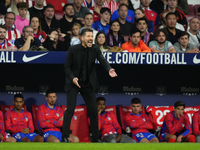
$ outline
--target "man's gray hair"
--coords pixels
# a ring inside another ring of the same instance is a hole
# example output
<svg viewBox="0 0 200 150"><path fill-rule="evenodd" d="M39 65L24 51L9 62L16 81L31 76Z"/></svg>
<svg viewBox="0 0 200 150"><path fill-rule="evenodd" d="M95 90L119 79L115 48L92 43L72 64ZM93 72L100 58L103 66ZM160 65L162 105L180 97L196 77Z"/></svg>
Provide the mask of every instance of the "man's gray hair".
<svg viewBox="0 0 200 150"><path fill-rule="evenodd" d="M21 32L25 33L25 30L28 28L32 28L34 32L34 30L33 27L29 25L28 26L24 26L23 31Z"/></svg>

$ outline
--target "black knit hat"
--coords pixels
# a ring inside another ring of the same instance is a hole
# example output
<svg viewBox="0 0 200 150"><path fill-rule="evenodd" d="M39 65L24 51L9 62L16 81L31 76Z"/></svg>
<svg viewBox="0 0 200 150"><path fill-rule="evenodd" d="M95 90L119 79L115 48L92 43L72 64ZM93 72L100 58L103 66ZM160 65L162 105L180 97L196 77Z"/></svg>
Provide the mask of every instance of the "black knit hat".
<svg viewBox="0 0 200 150"><path fill-rule="evenodd" d="M7 9L6 6L2 3L0 3L0 14L5 15L7 13Z"/></svg>

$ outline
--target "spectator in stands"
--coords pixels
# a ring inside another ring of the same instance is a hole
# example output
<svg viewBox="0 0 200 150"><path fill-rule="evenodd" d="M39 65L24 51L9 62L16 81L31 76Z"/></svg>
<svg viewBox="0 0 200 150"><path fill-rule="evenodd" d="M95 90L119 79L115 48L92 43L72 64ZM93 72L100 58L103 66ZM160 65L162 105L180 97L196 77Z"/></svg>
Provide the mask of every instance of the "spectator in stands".
<svg viewBox="0 0 200 150"><path fill-rule="evenodd" d="M157 12L159 16L167 7L167 0L152 0L150 4L150 8Z"/></svg>
<svg viewBox="0 0 200 150"><path fill-rule="evenodd" d="M165 10L173 13L176 15L177 22L183 25L183 26L187 26L187 22L186 18L185 13L181 11L178 9L177 10L177 6L178 0L167 0L168 4L168 8Z"/></svg>
<svg viewBox="0 0 200 150"><path fill-rule="evenodd" d="M94 0L83 0L82 6L85 7L89 8L88 9L95 6L96 1Z"/></svg>
<svg viewBox="0 0 200 150"><path fill-rule="evenodd" d="M167 39L169 41L173 44L176 44L174 43L178 42L178 36L181 31L181 30L175 28L177 22L176 17L176 15L174 13L170 12L166 15L166 28L165 28L167 31L168 32Z"/></svg>
<svg viewBox="0 0 200 150"><path fill-rule="evenodd" d="M94 18L94 22L98 20L100 20L100 11L103 6L103 5L105 1L106 0L96 0L96 4L92 7L90 9L91 14L92 13Z"/></svg>
<svg viewBox="0 0 200 150"><path fill-rule="evenodd" d="M200 21L200 6L198 9L197 16Z"/></svg>
<svg viewBox="0 0 200 150"><path fill-rule="evenodd" d="M44 32L47 33L48 33L51 28L56 28L56 29L60 28L60 22L57 20L56 19L54 15L54 6L50 4L49 3L46 7L45 5L44 12L44 17L41 21L41 25Z"/></svg>
<svg viewBox="0 0 200 150"><path fill-rule="evenodd" d="M106 35L104 31L99 31L96 36L95 39L95 44L98 45L101 51L102 52L106 52L111 49L108 45L107 47L106 40Z"/></svg>
<svg viewBox="0 0 200 150"><path fill-rule="evenodd" d="M90 11L89 10L89 9L85 7L81 6L83 2L83 0L73 0L74 3L73 4L74 7L72 8L74 8L75 16L76 19L81 21L83 24L83 19L85 14Z"/></svg>
<svg viewBox="0 0 200 150"><path fill-rule="evenodd" d="M67 4L65 4L63 8L63 12L64 12L63 18L59 20L61 25L61 32L65 34L69 34L71 35L72 26L74 23L78 23L82 25L80 20L77 20L74 15L74 11L73 4L69 3Z"/></svg>
<svg viewBox="0 0 200 150"><path fill-rule="evenodd" d="M3 5L7 8L6 9L10 7L11 3L11 0L1 0L1 4L5 4Z"/></svg>
<svg viewBox="0 0 200 150"><path fill-rule="evenodd" d="M155 11L151 10L149 6L150 4L150 0L140 0L141 2L141 7L144 11L146 15L147 19L148 20L149 20L153 21L154 25L160 25L160 21L159 16Z"/></svg>
<svg viewBox="0 0 200 150"><path fill-rule="evenodd" d="M17 29L13 28L13 27L15 20L15 14L12 12L8 12L7 14L6 12L5 19L5 25L7 29L6 35L6 39L10 40L12 43L13 45L15 41L15 40L21 37L21 35L19 31Z"/></svg>
<svg viewBox="0 0 200 150"><path fill-rule="evenodd" d="M108 46L112 47L114 46L121 47L124 42L124 38L121 34L120 28L120 24L116 19L114 22L113 20L110 24L110 28L109 32L106 37L106 42Z"/></svg>
<svg viewBox="0 0 200 150"><path fill-rule="evenodd" d="M83 28L91 28L93 31L93 43L94 45L96 34L99 32L91 27L93 26L92 25L94 21L93 14L90 12L89 12L85 14L84 19L84 23L85 21L84 27L81 28L79 32L79 34L80 34Z"/></svg>
<svg viewBox="0 0 200 150"><path fill-rule="evenodd" d="M102 142L115 143L134 143L137 142L130 137L126 135L122 134L121 128L118 122L116 117L112 112L108 112L105 110L106 104L106 99L103 97L98 97L96 98L97 106L98 115L99 123L99 129L101 132L101 136Z"/></svg>
<svg viewBox="0 0 200 150"><path fill-rule="evenodd" d="M63 6L68 3L68 0L46 0L46 3L49 4L53 5L55 10L55 13L61 13L62 15L63 11Z"/></svg>
<svg viewBox="0 0 200 150"><path fill-rule="evenodd" d="M44 14L44 3L43 5L44 1L45 0L35 0L35 6L33 6L28 9L30 14L30 21L33 16L37 16L39 19L40 20L43 18Z"/></svg>
<svg viewBox="0 0 200 150"><path fill-rule="evenodd" d="M131 23L135 22L134 21L135 15L133 11L129 9L128 10L128 14L126 18L126 22L127 21ZM112 21L119 18L118 10L117 10L112 14L111 18L111 22ZM128 0L119 0L119 5L124 4L128 6L129 2L128 4Z"/></svg>
<svg viewBox="0 0 200 150"><path fill-rule="evenodd" d="M20 32L20 34L22 34L22 30L24 27L25 26L29 25L29 21L30 20L26 19L26 15L28 10L28 4L25 2L19 2L21 3L17 3L17 8L19 13L20 14L15 17L15 22L16 30L17 28Z"/></svg>
<svg viewBox="0 0 200 150"><path fill-rule="evenodd" d="M16 15L19 15L17 8L17 3L22 2L24 1L22 0L11 0L11 5L7 10L7 12L12 12ZM28 19L30 19L30 15L28 11L27 10L26 19L30 20Z"/></svg>
<svg viewBox="0 0 200 150"><path fill-rule="evenodd" d="M141 34L141 40L147 45L149 45L149 41L150 43L153 39L154 41L154 36L148 32L147 27L147 23L148 23L146 19L147 18L142 17L144 18L139 18L136 22L137 28L140 30Z"/></svg>
<svg viewBox="0 0 200 150"><path fill-rule="evenodd" d="M109 8L103 7L102 9L101 7L100 13L101 15L100 20L96 21L92 24L92 28L98 31L104 31L106 35L107 35L109 31L110 25L108 24L110 20L111 12Z"/></svg>
<svg viewBox="0 0 200 150"><path fill-rule="evenodd" d="M15 41L15 45L18 49L20 51L27 51L33 46L35 46L39 48L43 48L42 44L38 38L34 38L34 30L32 26L25 26L23 29L22 35L23 36Z"/></svg>
<svg viewBox="0 0 200 150"><path fill-rule="evenodd" d="M75 23L74 25L73 23L72 30L72 36L70 44L71 46L74 45L81 43L80 42L79 35L79 31L81 27L81 25L77 23Z"/></svg>
<svg viewBox="0 0 200 150"><path fill-rule="evenodd" d="M132 28L132 23L131 23L127 21L126 22L126 18L128 14L128 6L124 4L122 4L119 6L118 15L119 13L119 17L120 18L116 19L120 24L120 28L122 36L124 36L124 40L125 42L128 41L128 37Z"/></svg>
<svg viewBox="0 0 200 150"><path fill-rule="evenodd" d="M165 11L161 13L161 22L162 24L159 28L161 29L166 27L166 16L169 12L170 11ZM185 31L185 29L182 24L181 24L177 22L176 23L176 24L175 28L181 30L181 31Z"/></svg>
<svg viewBox="0 0 200 150"><path fill-rule="evenodd" d="M116 11L118 8L118 3L116 1L112 0L105 0L105 3L104 1L103 7L106 7L110 9L111 10L111 14L113 14L115 10Z"/></svg>
<svg viewBox="0 0 200 150"><path fill-rule="evenodd" d="M177 9L178 9L183 12L186 14L184 15L189 15L190 14L189 9L188 0L178 0L178 2Z"/></svg>
<svg viewBox="0 0 200 150"><path fill-rule="evenodd" d="M199 29L200 25L200 22L198 18L192 18L191 20L190 18L189 25L190 28L188 32L190 35L189 39L189 43L195 45L196 48L200 48L200 33Z"/></svg>
<svg viewBox="0 0 200 150"><path fill-rule="evenodd" d="M0 24L4 25L5 23L4 18L7 12L6 6L2 3L0 3Z"/></svg>
<svg viewBox="0 0 200 150"><path fill-rule="evenodd" d="M174 44L174 49L175 47L176 52L181 53L199 53L199 51L196 46L190 43L189 42L189 37L190 37L189 33L185 32L187 31L182 31L181 33L180 31L178 42Z"/></svg>
<svg viewBox="0 0 200 150"><path fill-rule="evenodd" d="M18 142L43 142L44 140L44 138L35 133L34 134L34 129L32 117L31 113L22 109L24 102L23 98L24 99L22 94L18 94L14 95L14 101L13 99L14 108L10 110L5 113L5 122L6 130L10 130L13 136L17 141Z"/></svg>
<svg viewBox="0 0 200 150"><path fill-rule="evenodd" d="M70 45L70 40L69 36L65 36L64 39L64 41L59 40L59 31L57 29L53 28L52 30L51 28L46 39L43 44L43 45L47 50L52 51L68 51L68 49Z"/></svg>
<svg viewBox="0 0 200 150"><path fill-rule="evenodd" d="M6 32L7 30L5 26L4 25L0 25L0 51L16 51L17 49L13 43L12 45L12 42L7 39L6 38Z"/></svg>
<svg viewBox="0 0 200 150"><path fill-rule="evenodd" d="M4 117L2 111L0 111L0 142L16 142L16 139L14 137L10 136L10 134L5 132L4 119Z"/></svg>
<svg viewBox="0 0 200 150"><path fill-rule="evenodd" d="M145 14L143 9L141 8L137 8L135 11L135 17L133 27L136 28L136 23L137 19L142 18L143 17L147 19L146 14ZM154 33L154 26L153 21L149 20L147 20L148 22L148 32L152 34Z"/></svg>
<svg viewBox="0 0 200 150"><path fill-rule="evenodd" d="M167 33L165 29L159 29L155 31L154 35L156 40L155 41L151 41L149 44L149 46L153 53L154 52L160 52L164 53L162 52L176 53L176 51L173 46L172 43L166 40Z"/></svg>
<svg viewBox="0 0 200 150"><path fill-rule="evenodd" d="M57 98L56 91L52 89L48 89L46 92L46 98L47 102L45 104L41 105L38 107L37 116L37 120L39 124L39 126L42 130L44 139L44 142L60 142L62 138L62 134L60 131L61 127L63 126L63 122L64 114L61 107L59 107L55 105ZM79 138L77 136L70 134L68 140L72 142L79 142ZM49 115L45 115L48 111Z"/></svg>
<svg viewBox="0 0 200 150"><path fill-rule="evenodd" d="M185 103L181 101L177 101L174 105L174 111L169 112L165 117L162 128L160 136L160 141L173 142L195 142L195 137L196 136L192 135L192 128L187 114L185 113L184 112L185 107Z"/></svg>
<svg viewBox="0 0 200 150"><path fill-rule="evenodd" d="M140 0L128 0L129 4L129 9L133 10L133 11L140 7Z"/></svg>
<svg viewBox="0 0 200 150"><path fill-rule="evenodd" d="M134 27L130 33L130 40L122 45L122 49L125 51L132 52L151 52L151 51L147 45L141 40L141 33L139 29L135 28Z"/></svg>
<svg viewBox="0 0 200 150"><path fill-rule="evenodd" d="M130 127L132 135L132 138L136 140L136 142L145 143L158 143L159 141L157 137L153 134L148 131L149 130L153 129L153 126L150 120L150 119L147 114L143 113L141 113L142 105L141 106L141 101L140 99L135 97L131 101L131 106L132 112L127 114L124 118L124 122L126 126Z"/></svg>
<svg viewBox="0 0 200 150"><path fill-rule="evenodd" d="M200 127L199 129L200 125L200 120L199 122L200 118L200 110L195 113L194 114L192 120L192 124L193 132L196 137L196 142L200 142Z"/></svg>
<svg viewBox="0 0 200 150"><path fill-rule="evenodd" d="M33 27L34 31L34 37L39 39L41 42L42 44L44 42L47 36L46 34L42 29L40 21L38 17L37 16L33 16L30 21L30 25Z"/></svg>

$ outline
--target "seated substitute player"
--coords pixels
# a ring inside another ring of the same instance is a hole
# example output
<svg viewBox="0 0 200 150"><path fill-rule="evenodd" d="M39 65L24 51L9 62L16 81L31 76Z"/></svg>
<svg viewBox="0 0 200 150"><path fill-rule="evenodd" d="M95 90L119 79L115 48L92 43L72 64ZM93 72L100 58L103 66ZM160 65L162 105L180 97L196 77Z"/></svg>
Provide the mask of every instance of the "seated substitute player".
<svg viewBox="0 0 200 150"><path fill-rule="evenodd" d="M23 103L24 105L23 95L21 94L17 94L15 95L14 96L14 101L13 99L14 108L10 110L5 113L5 120L6 130L10 130L12 134L12 135L17 141L18 142L43 142L44 140L44 138L35 133L34 134L34 129L32 117L31 113L22 109Z"/></svg>
<svg viewBox="0 0 200 150"><path fill-rule="evenodd" d="M3 114L0 110L0 142L16 142L16 139L14 137L10 136L10 134L5 132L4 119Z"/></svg>
<svg viewBox="0 0 200 150"><path fill-rule="evenodd" d="M123 134L122 133L121 128L116 118L112 112L109 112L105 111L105 103L106 99L103 97L98 97L96 98L98 114L99 122L99 129L101 132L102 142L119 143L135 143L135 140L134 140L130 137Z"/></svg>
<svg viewBox="0 0 200 150"><path fill-rule="evenodd" d="M200 142L200 110L196 112L195 112L193 116L193 121L192 121L193 123L192 126L193 124L192 129L193 127L193 132L196 137L196 142Z"/></svg>
<svg viewBox="0 0 200 150"><path fill-rule="evenodd" d="M159 142L158 138L153 134L148 131L149 130L153 129L153 126L151 122L149 117L144 113L141 113L142 108L141 101L140 99L135 97L131 101L131 106L132 112L128 114L124 117L124 122L127 127L130 127L132 135L132 138L136 140L137 142L144 143L149 143Z"/></svg>
<svg viewBox="0 0 200 150"><path fill-rule="evenodd" d="M166 115L164 120L160 136L160 141L173 142L195 142L195 137L196 136L192 135L192 128L188 117L186 113L184 113L185 103L181 101L177 101L174 105L174 111L172 111Z"/></svg>
<svg viewBox="0 0 200 150"><path fill-rule="evenodd" d="M37 115L37 121L39 124L39 128L42 129L43 133L44 141L47 142L60 142L62 138L62 134L60 131L60 129L63 125L64 112L62 111L61 107L59 107L55 105L57 97L56 92L55 90L51 89L50 89L46 91L46 97L47 103L44 104L39 106L38 108ZM79 142L79 138L77 136L70 134L68 140L72 142Z"/></svg>

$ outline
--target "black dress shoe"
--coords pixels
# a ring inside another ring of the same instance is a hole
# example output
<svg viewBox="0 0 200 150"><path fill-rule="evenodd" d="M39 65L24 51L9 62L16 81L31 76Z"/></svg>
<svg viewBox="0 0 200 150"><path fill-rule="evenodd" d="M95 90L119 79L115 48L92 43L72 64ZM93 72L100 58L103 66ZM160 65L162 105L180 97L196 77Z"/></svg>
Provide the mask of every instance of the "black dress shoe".
<svg viewBox="0 0 200 150"><path fill-rule="evenodd" d="M62 138L61 142L67 143L71 143L72 142L67 139L69 138Z"/></svg>
<svg viewBox="0 0 200 150"><path fill-rule="evenodd" d="M100 143L102 142L98 139L94 139L90 142L95 143Z"/></svg>

